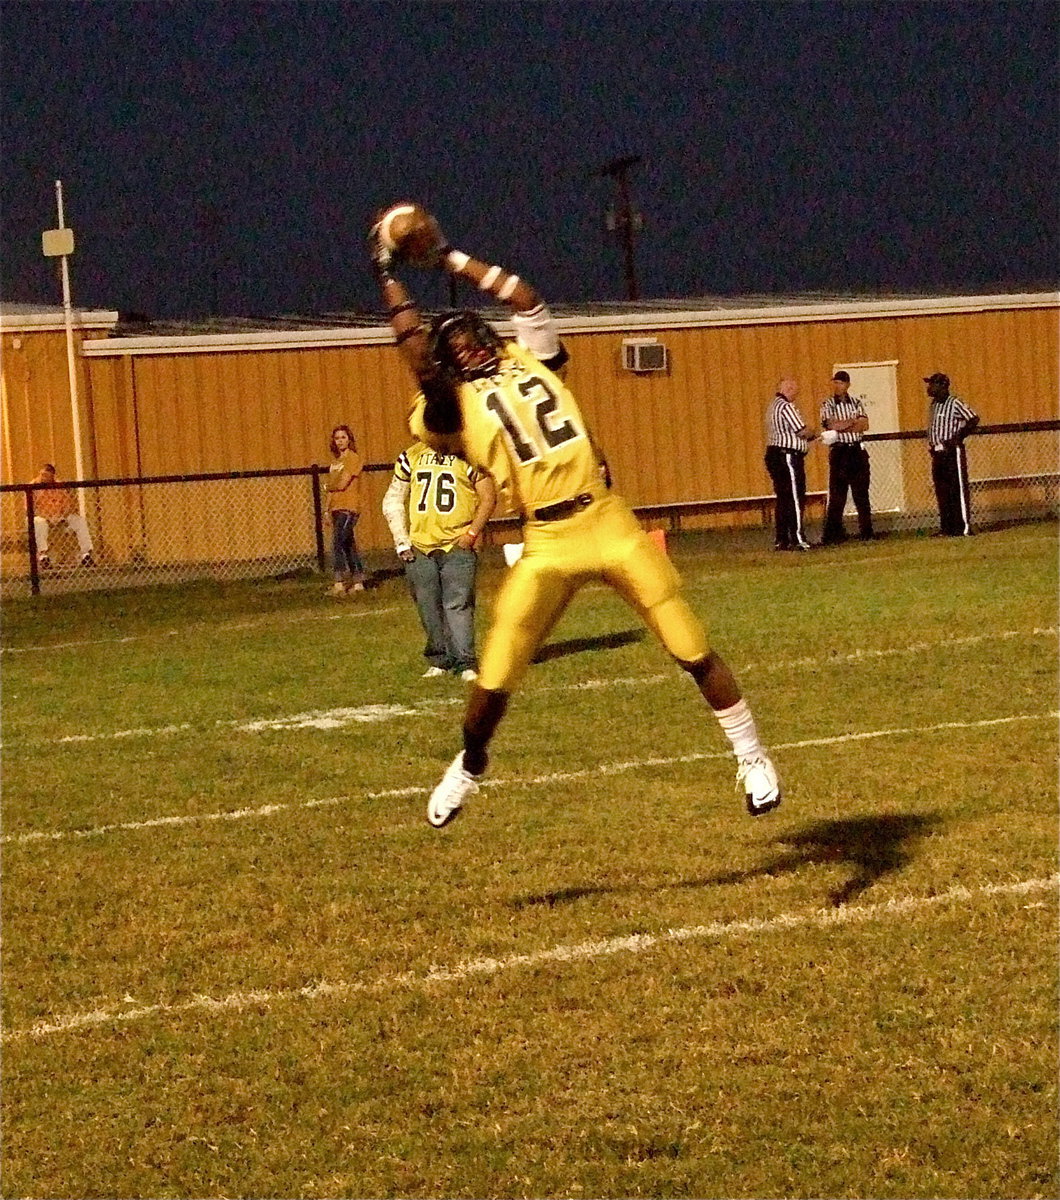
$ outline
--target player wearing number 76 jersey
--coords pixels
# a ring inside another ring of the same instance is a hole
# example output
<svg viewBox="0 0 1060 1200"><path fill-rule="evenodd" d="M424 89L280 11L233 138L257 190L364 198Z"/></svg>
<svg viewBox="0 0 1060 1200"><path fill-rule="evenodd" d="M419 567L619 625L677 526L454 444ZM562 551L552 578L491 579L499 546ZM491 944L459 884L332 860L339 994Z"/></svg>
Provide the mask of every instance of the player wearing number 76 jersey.
<svg viewBox="0 0 1060 1200"><path fill-rule="evenodd" d="M477 564L476 545L495 505L495 489L491 479L456 455L439 453L418 440L399 455L382 507L427 639L423 654L428 664L424 678L437 678L452 672L468 682L478 677L474 637L475 591Z"/></svg>
<svg viewBox="0 0 1060 1200"><path fill-rule="evenodd" d="M753 717L726 662L710 647L704 627L683 596L680 576L664 552L645 534L627 502L611 490L608 469L590 434L578 404L560 375L568 356L547 306L527 281L438 241L435 263L509 305L517 337L505 341L471 309L442 314L427 324L402 282L393 273L395 258L375 225L369 235L370 254L397 343L420 384L410 420L411 433L441 453L455 453L489 474L508 503L524 517L524 552L498 593L476 680L470 689L463 727L463 746L428 800L428 821L439 828L452 820L475 792L488 764L488 746L507 709L509 697L539 647L582 584L595 580L608 584L633 607L681 667L692 676L732 744L749 812L754 816L776 808L782 797L776 772L759 741Z"/></svg>

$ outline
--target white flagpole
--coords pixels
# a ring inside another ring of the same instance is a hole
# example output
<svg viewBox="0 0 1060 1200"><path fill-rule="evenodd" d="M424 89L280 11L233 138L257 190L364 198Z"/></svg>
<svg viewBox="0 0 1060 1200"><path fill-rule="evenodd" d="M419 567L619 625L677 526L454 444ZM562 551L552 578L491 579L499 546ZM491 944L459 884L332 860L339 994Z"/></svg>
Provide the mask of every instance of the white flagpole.
<svg viewBox="0 0 1060 1200"><path fill-rule="evenodd" d="M68 259L69 255L65 253L60 256L64 314L66 334L67 358L74 450L75 478L84 479L84 473L76 361L74 348L73 325ZM62 184L60 180L55 180L59 229L65 229ZM83 519L86 514L85 491L80 487L77 491L79 510Z"/></svg>

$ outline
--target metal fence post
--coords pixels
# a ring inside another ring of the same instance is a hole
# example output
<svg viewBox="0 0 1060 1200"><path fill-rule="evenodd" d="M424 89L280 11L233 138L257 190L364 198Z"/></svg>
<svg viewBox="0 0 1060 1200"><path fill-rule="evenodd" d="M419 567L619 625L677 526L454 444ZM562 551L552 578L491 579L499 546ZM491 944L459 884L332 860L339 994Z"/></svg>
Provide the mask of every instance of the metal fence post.
<svg viewBox="0 0 1060 1200"><path fill-rule="evenodd" d="M322 575L326 570L325 546L323 532L323 511L320 481L321 468L314 463L312 474L312 483L315 527L316 549L318 569Z"/></svg>
<svg viewBox="0 0 1060 1200"><path fill-rule="evenodd" d="M31 595L40 595L40 582L38 558L38 550L35 529L35 512L34 491L33 487L26 487L25 491L26 501L28 540L30 563L30 573Z"/></svg>

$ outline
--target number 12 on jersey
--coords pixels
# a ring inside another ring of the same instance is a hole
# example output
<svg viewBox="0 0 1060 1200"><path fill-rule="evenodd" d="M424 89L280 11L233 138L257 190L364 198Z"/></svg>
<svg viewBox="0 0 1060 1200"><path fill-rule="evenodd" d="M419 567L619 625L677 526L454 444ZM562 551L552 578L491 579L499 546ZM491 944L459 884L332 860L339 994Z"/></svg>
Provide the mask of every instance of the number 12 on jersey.
<svg viewBox="0 0 1060 1200"><path fill-rule="evenodd" d="M566 442L581 436L571 419L560 417L557 413L559 399L543 380L536 376L531 376L517 382L518 391L533 405L532 414L535 427L527 428L499 390L490 391L485 398L486 407L497 416L505 430L521 463L531 462Z"/></svg>

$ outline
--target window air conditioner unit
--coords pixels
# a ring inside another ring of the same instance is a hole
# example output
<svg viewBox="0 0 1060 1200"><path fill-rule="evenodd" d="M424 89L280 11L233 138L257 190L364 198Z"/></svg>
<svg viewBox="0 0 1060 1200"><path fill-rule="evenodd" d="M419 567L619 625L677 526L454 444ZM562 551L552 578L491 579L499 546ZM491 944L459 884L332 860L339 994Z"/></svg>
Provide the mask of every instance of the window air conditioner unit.
<svg viewBox="0 0 1060 1200"><path fill-rule="evenodd" d="M647 373L668 370L668 351L666 346L654 339L623 339L623 365L625 369L637 373Z"/></svg>

